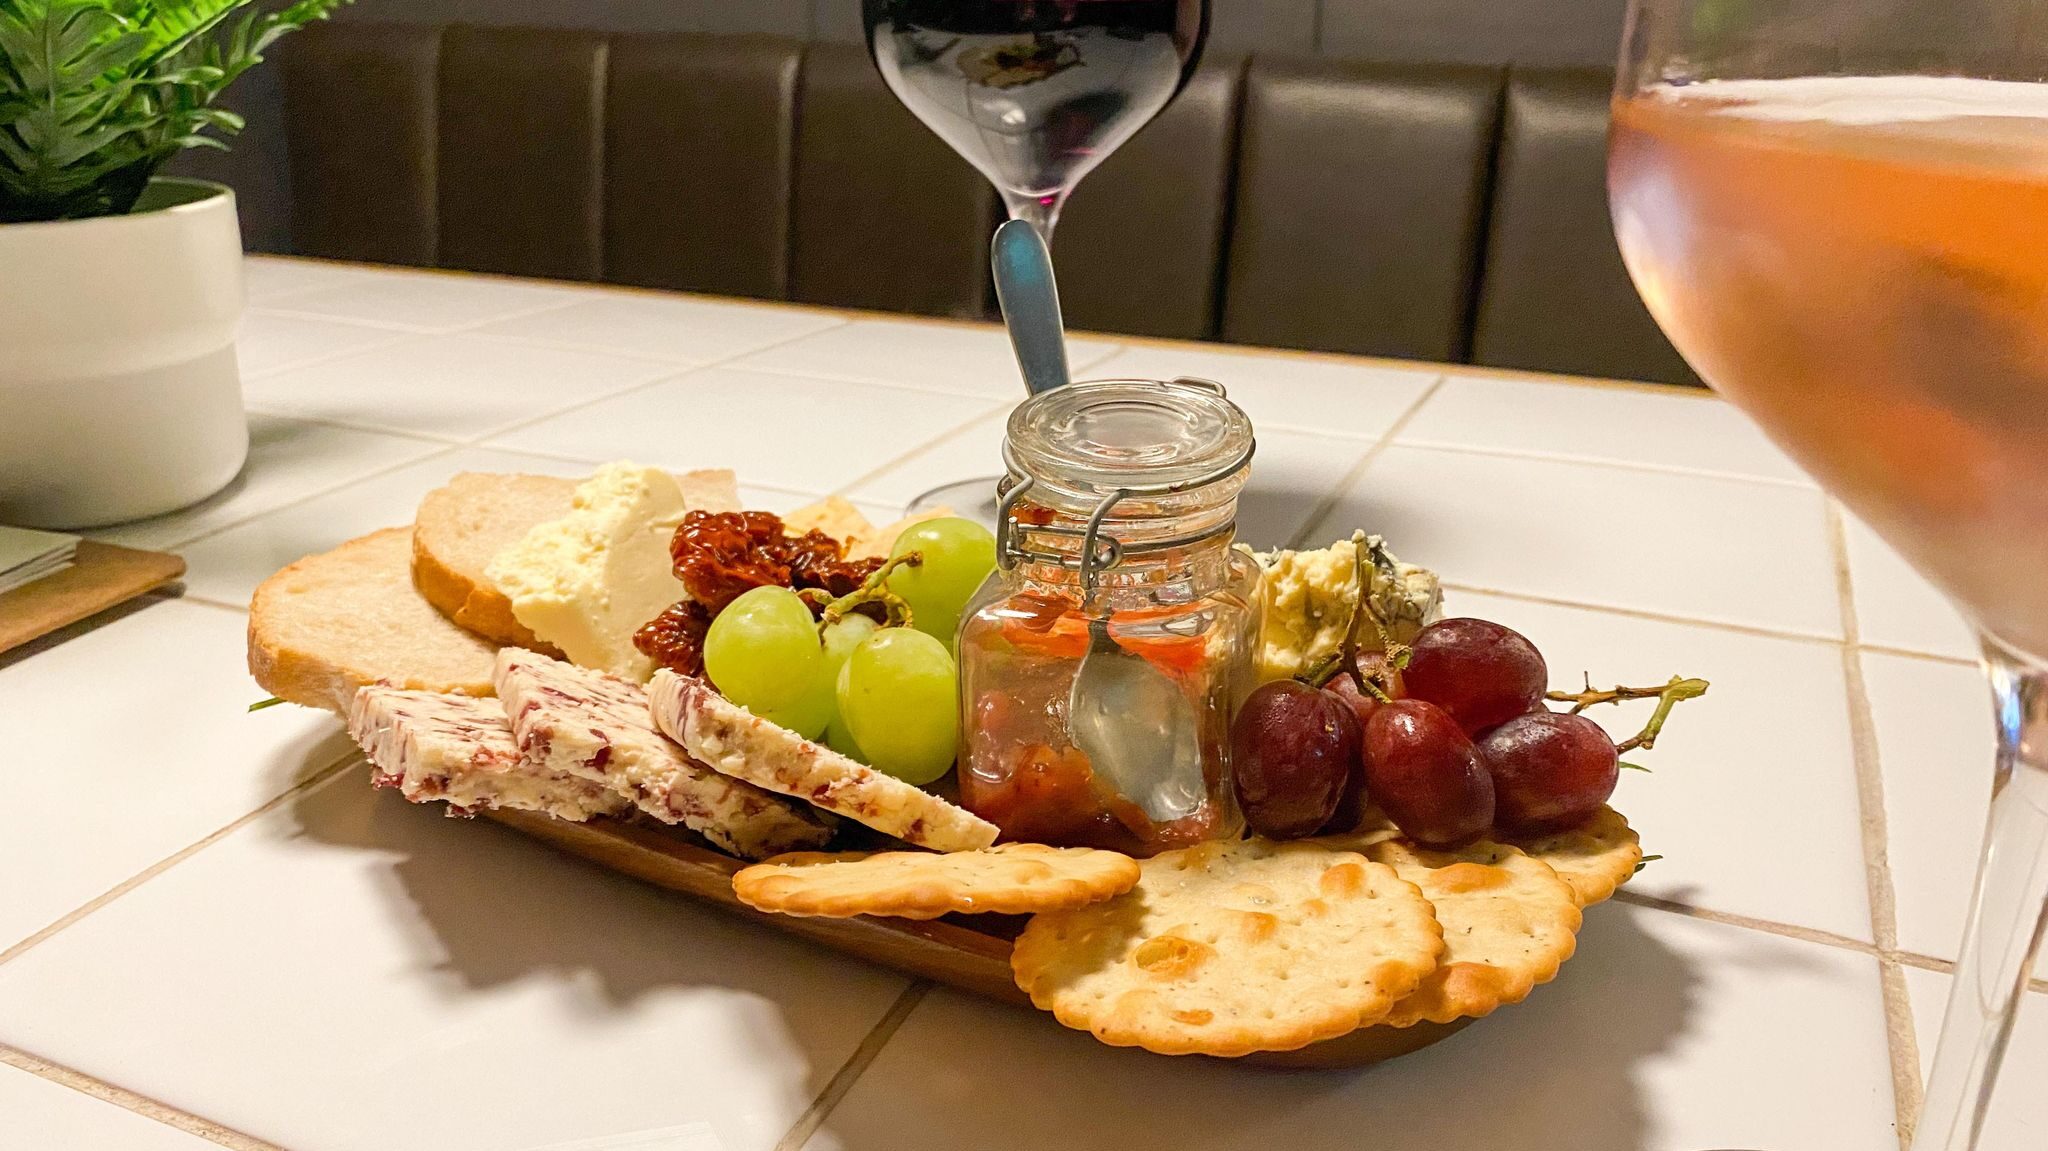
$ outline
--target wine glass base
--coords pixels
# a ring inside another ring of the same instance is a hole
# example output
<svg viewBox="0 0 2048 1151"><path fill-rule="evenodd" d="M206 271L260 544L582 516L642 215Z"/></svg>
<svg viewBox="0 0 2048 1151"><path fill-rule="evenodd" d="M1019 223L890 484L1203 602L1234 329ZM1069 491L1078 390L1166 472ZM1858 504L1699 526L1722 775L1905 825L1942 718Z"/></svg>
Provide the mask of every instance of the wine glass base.
<svg viewBox="0 0 2048 1151"><path fill-rule="evenodd" d="M926 491L910 501L905 510L905 515L915 515L941 508L949 509L953 514L979 523L993 532L997 514L997 487L1000 477L988 476L975 479L948 483Z"/></svg>

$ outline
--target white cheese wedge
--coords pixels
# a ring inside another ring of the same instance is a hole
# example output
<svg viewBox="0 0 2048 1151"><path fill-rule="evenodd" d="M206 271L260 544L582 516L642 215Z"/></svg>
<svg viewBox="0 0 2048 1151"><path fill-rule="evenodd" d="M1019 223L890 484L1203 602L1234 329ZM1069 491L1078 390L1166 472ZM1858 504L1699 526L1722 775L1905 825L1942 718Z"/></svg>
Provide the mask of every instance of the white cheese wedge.
<svg viewBox="0 0 2048 1151"><path fill-rule="evenodd" d="M642 683L652 676L653 662L635 648L631 639L637 629L688 594L672 570L669 545L677 525L693 507L673 474L623 461L605 465L577 488L569 514L534 526L524 538L495 557L485 572L490 582L510 600L514 617L542 640L561 650L572 662Z"/></svg>

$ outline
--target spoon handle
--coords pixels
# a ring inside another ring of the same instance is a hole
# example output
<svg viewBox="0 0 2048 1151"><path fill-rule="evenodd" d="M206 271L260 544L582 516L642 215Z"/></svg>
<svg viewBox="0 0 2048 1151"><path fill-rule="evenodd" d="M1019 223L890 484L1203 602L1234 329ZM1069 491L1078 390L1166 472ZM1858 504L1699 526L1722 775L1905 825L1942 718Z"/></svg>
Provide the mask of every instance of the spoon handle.
<svg viewBox="0 0 2048 1151"><path fill-rule="evenodd" d="M1034 226L1026 220L1012 219L997 227L991 246L992 267L998 298L1028 392L1035 395L1066 384L1070 378L1056 284L1048 247Z"/></svg>

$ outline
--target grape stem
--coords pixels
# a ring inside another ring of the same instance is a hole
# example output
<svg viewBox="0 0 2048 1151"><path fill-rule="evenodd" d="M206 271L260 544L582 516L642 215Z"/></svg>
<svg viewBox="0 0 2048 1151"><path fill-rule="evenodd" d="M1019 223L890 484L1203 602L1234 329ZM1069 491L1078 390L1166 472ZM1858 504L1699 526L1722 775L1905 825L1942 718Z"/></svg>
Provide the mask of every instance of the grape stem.
<svg viewBox="0 0 2048 1151"><path fill-rule="evenodd" d="M1673 708L1680 702L1702 696L1709 690L1709 681L1675 676L1664 685L1653 687L1632 687L1620 686L1610 689L1593 689L1588 675L1585 682L1585 690L1580 693L1553 691L1546 694L1547 700L1571 703L1570 714L1578 714L1593 706L1655 697L1659 704L1640 733L1616 745L1618 753L1652 749Z"/></svg>
<svg viewBox="0 0 2048 1151"><path fill-rule="evenodd" d="M832 598L821 589L802 589L798 594L819 610L818 628L821 636L826 629L857 609L870 603L881 603L888 615L884 627L911 626L913 615L911 607L902 597L886 587L889 574L901 567L915 567L922 563L922 552L913 551L889 560L863 581L860 586L843 596Z"/></svg>

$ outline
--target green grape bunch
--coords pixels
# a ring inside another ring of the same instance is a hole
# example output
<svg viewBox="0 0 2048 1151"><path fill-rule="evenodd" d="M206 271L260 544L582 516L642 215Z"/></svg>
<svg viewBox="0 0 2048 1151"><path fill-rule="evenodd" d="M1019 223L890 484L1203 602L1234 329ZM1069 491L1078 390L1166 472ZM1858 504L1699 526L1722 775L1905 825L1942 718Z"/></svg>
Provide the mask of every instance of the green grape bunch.
<svg viewBox="0 0 2048 1151"><path fill-rule="evenodd" d="M972 596L995 568L993 536L972 521L946 517L912 526L898 540L886 565L853 593L816 605L797 592L781 586L755 587L736 598L711 623L703 649L706 676L726 698L761 717L907 782L922 785L937 781L954 767L959 735L958 669L952 648L958 624ZM871 617L872 604L887 608L888 624Z"/></svg>

